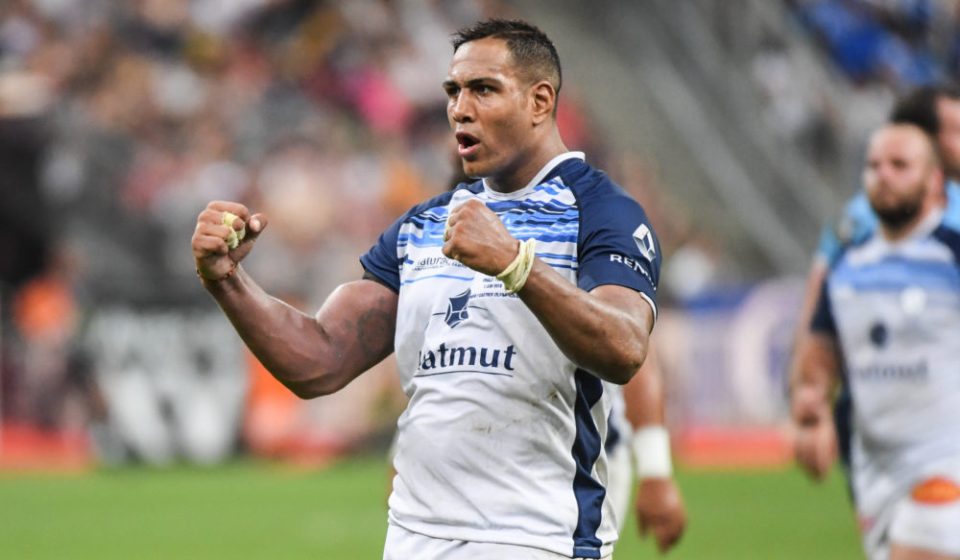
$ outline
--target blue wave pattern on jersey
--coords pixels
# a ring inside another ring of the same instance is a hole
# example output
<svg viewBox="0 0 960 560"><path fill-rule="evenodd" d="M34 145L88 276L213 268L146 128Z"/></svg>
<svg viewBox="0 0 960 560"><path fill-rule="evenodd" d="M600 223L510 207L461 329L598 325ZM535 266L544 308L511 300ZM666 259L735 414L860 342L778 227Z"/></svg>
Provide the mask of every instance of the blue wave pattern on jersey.
<svg viewBox="0 0 960 560"><path fill-rule="evenodd" d="M576 245L579 233L579 209L573 196L559 176L535 187L530 197L517 201L486 201L487 206L499 216L512 236L522 241L532 238L541 243L570 244L562 248L551 244L551 250L538 252L537 256L547 264L555 268L577 270ZM400 228L397 243L398 250L404 251L408 245L420 248L443 246L443 236L450 210L448 206L437 206L410 217ZM409 258L404 258L403 265L413 264ZM561 249L569 249L570 253L563 253Z"/></svg>
<svg viewBox="0 0 960 560"><path fill-rule="evenodd" d="M838 284L846 285L857 291L884 291L899 292L912 286L934 291L960 291L960 271L954 262L930 261L920 260L915 257L909 258L902 256L887 256L882 260L856 267L845 261L841 261L833 272L832 281Z"/></svg>

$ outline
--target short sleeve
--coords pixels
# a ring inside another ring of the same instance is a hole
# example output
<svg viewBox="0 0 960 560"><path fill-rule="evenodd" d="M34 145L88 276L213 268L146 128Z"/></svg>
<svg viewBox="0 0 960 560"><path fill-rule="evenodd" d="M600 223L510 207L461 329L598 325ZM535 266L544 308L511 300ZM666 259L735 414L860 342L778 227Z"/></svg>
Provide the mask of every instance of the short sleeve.
<svg viewBox="0 0 960 560"><path fill-rule="evenodd" d="M608 188L597 187L595 195L581 197L581 215L578 256L579 266L578 286L588 292L601 285L618 285L637 290L648 300L656 313L656 290L658 285L661 259L659 242L641 206L620 189L612 186Z"/></svg>
<svg viewBox="0 0 960 560"><path fill-rule="evenodd" d="M825 280L821 286L820 295L810 323L810 331L825 334L837 335L836 327L830 300L827 281Z"/></svg>
<svg viewBox="0 0 960 560"><path fill-rule="evenodd" d="M396 221L380 235L376 243L364 254L360 257L360 261L365 271L365 275L370 275L389 288L398 293L400 288L400 258L398 252L398 239L399 229L403 221L402 217Z"/></svg>

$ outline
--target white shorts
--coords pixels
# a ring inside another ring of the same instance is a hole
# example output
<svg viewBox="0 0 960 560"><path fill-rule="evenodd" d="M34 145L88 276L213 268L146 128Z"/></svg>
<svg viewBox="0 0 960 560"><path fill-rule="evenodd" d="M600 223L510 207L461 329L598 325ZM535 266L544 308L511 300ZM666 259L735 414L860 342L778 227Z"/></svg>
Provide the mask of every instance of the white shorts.
<svg viewBox="0 0 960 560"><path fill-rule="evenodd" d="M923 473L905 486L882 507L873 512L863 511L858 506L864 547L867 557L873 560L886 560L889 556L890 545L895 544L922 549L950 556L960 556L960 461L948 461L926 468Z"/></svg>
<svg viewBox="0 0 960 560"><path fill-rule="evenodd" d="M461 541L435 538L409 531L393 524L389 524L384 551L383 560L505 560L569 560L569 557L541 549L507 544Z"/></svg>

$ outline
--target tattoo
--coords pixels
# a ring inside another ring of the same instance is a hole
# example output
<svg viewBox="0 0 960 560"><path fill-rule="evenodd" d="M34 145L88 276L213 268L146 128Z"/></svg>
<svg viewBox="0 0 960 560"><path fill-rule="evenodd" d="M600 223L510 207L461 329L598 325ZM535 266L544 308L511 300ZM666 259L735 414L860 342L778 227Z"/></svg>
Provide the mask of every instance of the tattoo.
<svg viewBox="0 0 960 560"><path fill-rule="evenodd" d="M377 304L361 314L355 325L357 340L365 354L379 357L387 355L393 351L393 340L395 325L395 318L396 310L391 308L391 302L386 298L378 298Z"/></svg>

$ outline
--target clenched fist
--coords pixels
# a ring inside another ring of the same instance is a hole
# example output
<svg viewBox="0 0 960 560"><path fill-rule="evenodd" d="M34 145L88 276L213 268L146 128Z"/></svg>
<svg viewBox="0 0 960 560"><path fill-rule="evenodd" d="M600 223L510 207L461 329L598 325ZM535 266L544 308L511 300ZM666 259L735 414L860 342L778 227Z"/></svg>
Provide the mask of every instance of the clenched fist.
<svg viewBox="0 0 960 560"><path fill-rule="evenodd" d="M444 237L443 254L474 270L490 276L495 276L501 272L517 257L520 242L512 237L498 216L483 203L475 199L471 199L453 210L448 219Z"/></svg>
<svg viewBox="0 0 960 560"><path fill-rule="evenodd" d="M232 274L240 263L250 251L257 238L267 225L266 215L260 214L251 215L248 209L242 204L225 201L212 201L199 215L191 244L198 274L206 281L219 281ZM228 212L239 217L232 224L232 230L238 232L246 227L247 234L235 249L229 249L227 240L231 233L231 226L224 225L224 212Z"/></svg>

